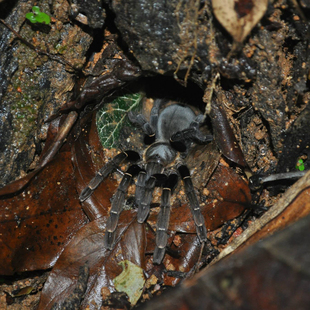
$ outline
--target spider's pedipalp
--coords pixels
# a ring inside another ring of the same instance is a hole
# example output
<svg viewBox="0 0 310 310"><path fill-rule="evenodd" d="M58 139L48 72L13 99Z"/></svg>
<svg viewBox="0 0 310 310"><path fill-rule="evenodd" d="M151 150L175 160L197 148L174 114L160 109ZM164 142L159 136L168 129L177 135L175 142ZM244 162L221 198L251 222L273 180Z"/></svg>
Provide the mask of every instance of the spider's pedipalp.
<svg viewBox="0 0 310 310"><path fill-rule="evenodd" d="M163 102L163 100L161 99L156 99L154 102L151 112L150 117L150 124L154 131L155 132L157 127L159 114L160 107L162 106Z"/></svg>
<svg viewBox="0 0 310 310"><path fill-rule="evenodd" d="M105 241L105 245L108 249L112 249L114 243L115 235L115 231L117 227L119 216L123 208L124 202L125 204L125 199L126 193L131 182L133 177L138 174L141 168L136 165L131 165L128 169L123 177L119 186L114 196L112 201L110 213L106 226Z"/></svg>
<svg viewBox="0 0 310 310"><path fill-rule="evenodd" d="M87 187L84 188L79 197L79 201L83 202L88 198L106 177L116 169L117 169L120 164L125 160L127 159L133 162L137 162L140 158L139 154L136 152L128 150L117 155L106 164L98 171L93 179L88 183Z"/></svg>
<svg viewBox="0 0 310 310"><path fill-rule="evenodd" d="M155 131L153 127L149 124L142 114L135 114L135 113L131 111L129 112L128 113L128 117L131 123L141 128L145 134L149 136L153 136L155 135Z"/></svg>
<svg viewBox="0 0 310 310"><path fill-rule="evenodd" d="M192 122L190 125L190 128L194 130L192 134L191 140L193 140L201 144L204 144L213 140L213 136L211 135L204 135L199 129L200 125L201 126L205 119L204 115L201 114L197 116L196 117Z"/></svg>
<svg viewBox="0 0 310 310"><path fill-rule="evenodd" d="M185 144L185 145L189 143L190 142L195 141L201 144L204 144L213 140L213 136L211 135L205 135L199 130L201 115L198 115L193 121L188 128L185 129L177 132L171 136L170 141L172 145Z"/></svg>
<svg viewBox="0 0 310 310"><path fill-rule="evenodd" d="M178 171L179 171L183 181L187 198L188 198L191 211L196 227L197 234L200 241L200 242L205 243L203 242L208 242L207 236L207 232L203 215L202 215L198 199L196 194L194 188L190 175L189 169L184 165L182 165L178 167Z"/></svg>

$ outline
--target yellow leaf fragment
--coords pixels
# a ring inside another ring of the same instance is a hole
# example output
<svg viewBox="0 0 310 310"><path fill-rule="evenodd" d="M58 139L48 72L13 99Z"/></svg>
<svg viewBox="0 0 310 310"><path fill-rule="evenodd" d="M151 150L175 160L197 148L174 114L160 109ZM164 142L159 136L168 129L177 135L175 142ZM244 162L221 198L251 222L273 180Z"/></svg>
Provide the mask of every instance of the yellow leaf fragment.
<svg viewBox="0 0 310 310"><path fill-rule="evenodd" d="M130 302L132 306L136 304L142 294L145 281L145 278L143 273L143 269L127 260L119 262L123 269L122 273L113 279L113 282L116 290L120 292L125 292L128 296Z"/></svg>

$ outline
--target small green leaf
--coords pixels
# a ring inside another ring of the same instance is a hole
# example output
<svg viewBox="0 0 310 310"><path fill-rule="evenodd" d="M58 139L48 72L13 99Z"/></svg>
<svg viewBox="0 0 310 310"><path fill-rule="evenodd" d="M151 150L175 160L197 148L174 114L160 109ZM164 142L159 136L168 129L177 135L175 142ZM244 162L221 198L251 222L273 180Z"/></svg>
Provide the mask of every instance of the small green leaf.
<svg viewBox="0 0 310 310"><path fill-rule="evenodd" d="M124 292L128 295L131 305L134 306L137 302L142 294L145 281L144 275L143 273L143 269L129 261L125 260L120 262L119 265L121 265L123 269L122 273L112 280L114 284L116 290L120 292Z"/></svg>
<svg viewBox="0 0 310 310"><path fill-rule="evenodd" d="M42 12L41 12L37 14L36 19L38 23L44 23L48 25L49 23L50 25L50 19L49 15L46 14Z"/></svg>
<svg viewBox="0 0 310 310"><path fill-rule="evenodd" d="M37 23L37 21L35 15L32 13L30 12L25 15L26 19L27 19L32 23Z"/></svg>
<svg viewBox="0 0 310 310"><path fill-rule="evenodd" d="M37 6L33 6L32 9L33 13L28 13L25 15L26 19L28 19L31 23L35 23L48 24L46 25L50 24L51 20L49 15L43 12L40 12L40 8Z"/></svg>
<svg viewBox="0 0 310 310"><path fill-rule="evenodd" d="M305 167L304 165L304 161L301 159L299 159L297 163L295 168L300 171L304 171Z"/></svg>
<svg viewBox="0 0 310 310"><path fill-rule="evenodd" d="M40 8L37 6L33 6L32 9L32 11L36 14L40 13Z"/></svg>
<svg viewBox="0 0 310 310"><path fill-rule="evenodd" d="M141 101L142 97L142 93L137 93L118 97L110 103L105 104L102 109L97 112L96 118L96 122L98 134L103 147L108 148L112 148L117 146L117 144L122 126L126 124L127 119L126 117L128 112L137 108Z"/></svg>

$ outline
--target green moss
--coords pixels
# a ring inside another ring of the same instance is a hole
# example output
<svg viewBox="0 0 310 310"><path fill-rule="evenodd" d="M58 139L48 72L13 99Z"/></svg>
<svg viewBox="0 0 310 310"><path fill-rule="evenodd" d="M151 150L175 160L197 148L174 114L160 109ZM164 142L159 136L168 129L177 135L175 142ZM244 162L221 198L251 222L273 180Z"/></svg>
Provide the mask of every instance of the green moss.
<svg viewBox="0 0 310 310"><path fill-rule="evenodd" d="M67 50L68 46L66 45L57 44L55 47L55 48L59 54L62 54Z"/></svg>
<svg viewBox="0 0 310 310"><path fill-rule="evenodd" d="M11 111L13 132L14 132L13 147L17 149L24 143L26 142L30 135L36 127L36 122L38 114L38 110L42 103L40 96L40 89L35 85L38 85L38 80L40 76L38 72L33 73L31 77L20 69L23 67L21 66L19 70L14 74L11 81L12 85L11 89L7 92L7 96L6 101L12 102L12 107ZM33 99L38 97L38 100Z"/></svg>

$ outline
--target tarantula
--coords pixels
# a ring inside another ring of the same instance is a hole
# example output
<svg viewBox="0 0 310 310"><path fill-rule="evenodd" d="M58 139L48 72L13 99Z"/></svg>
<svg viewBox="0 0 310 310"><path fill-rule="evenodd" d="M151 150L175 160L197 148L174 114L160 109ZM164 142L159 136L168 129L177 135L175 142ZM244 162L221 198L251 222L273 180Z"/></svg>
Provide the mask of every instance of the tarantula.
<svg viewBox="0 0 310 310"><path fill-rule="evenodd" d="M128 113L130 122L140 127L147 136L155 138L153 143L146 148L143 155L143 161L136 151L126 151L117 155L98 171L95 176L81 193L79 198L81 202L87 199L104 179L111 173L126 159L134 163L127 169L113 198L109 217L106 225L105 242L105 247L112 250L115 240L115 234L120 213L125 202L126 192L134 177L137 176L135 195L135 202L138 208L137 219L139 223L143 223L149 214L152 197L155 186L162 186L161 204L156 226L156 246L153 256L153 263L160 264L164 256L168 238L168 229L170 214L170 201L171 195L177 184L180 176L183 181L186 193L196 227L197 234L201 243L209 242L207 238L207 232L204 219L201 213L199 203L185 160L189 150L194 143L204 144L212 140L212 135L203 135L199 128L204 121L203 114L196 115L191 107L176 103L167 104L165 100L155 99L150 116L150 122L141 114ZM176 160L178 153L180 157Z"/></svg>

